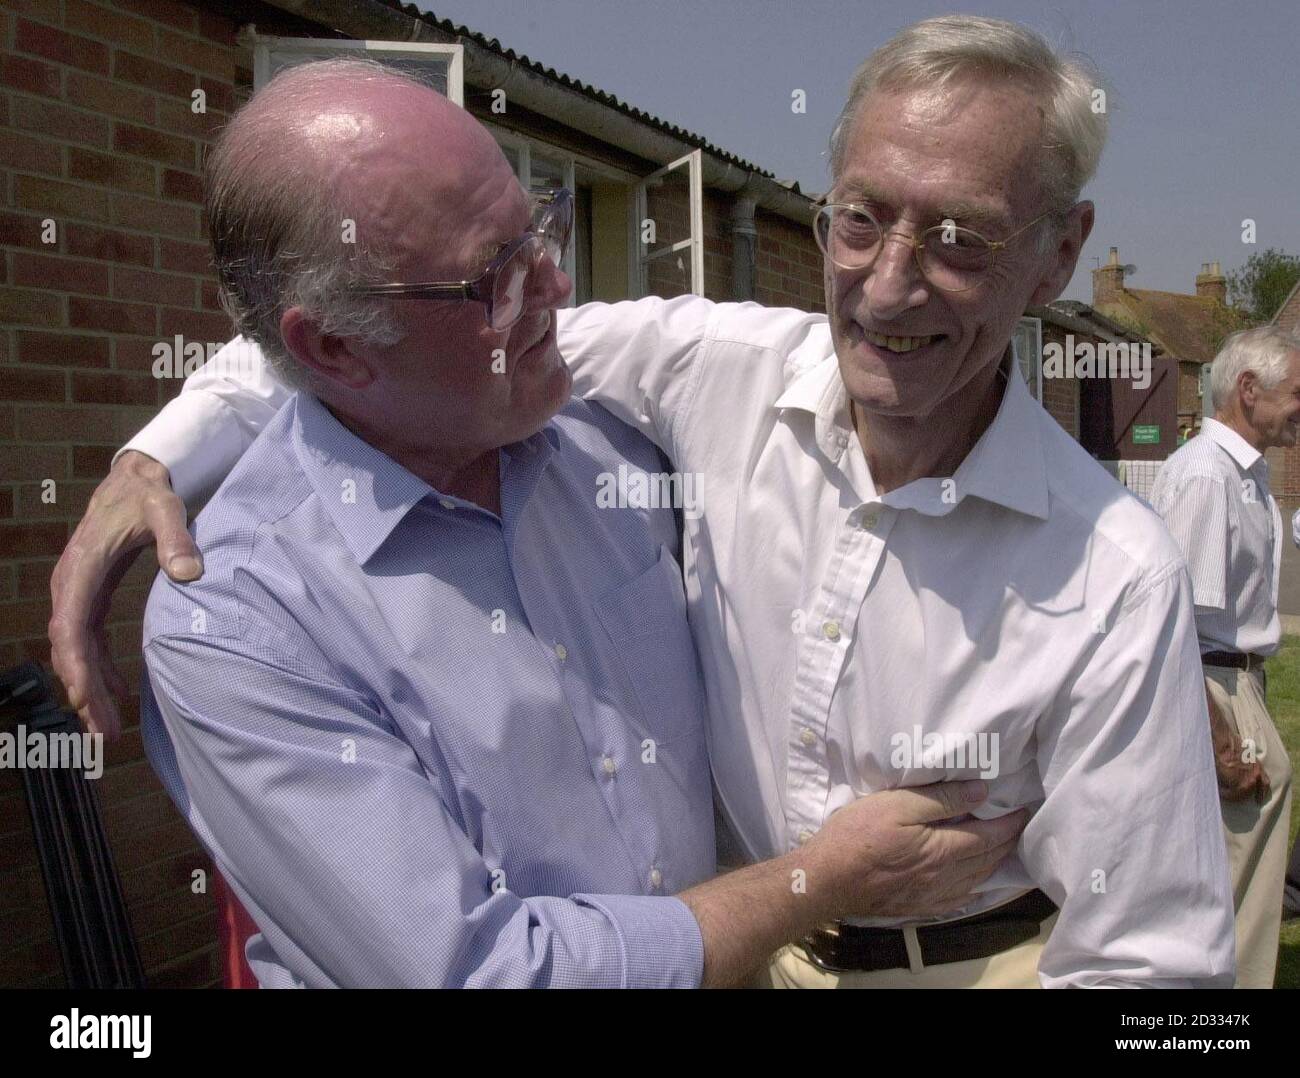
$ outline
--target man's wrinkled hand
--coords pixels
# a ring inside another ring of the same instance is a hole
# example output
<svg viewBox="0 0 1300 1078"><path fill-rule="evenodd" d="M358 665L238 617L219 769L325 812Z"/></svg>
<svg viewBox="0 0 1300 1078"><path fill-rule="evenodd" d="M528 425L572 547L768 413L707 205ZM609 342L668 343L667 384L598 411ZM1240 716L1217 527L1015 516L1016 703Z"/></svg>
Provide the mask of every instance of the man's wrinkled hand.
<svg viewBox="0 0 1300 1078"><path fill-rule="evenodd" d="M145 454L129 451L121 456L93 494L85 514L57 563L51 578L52 615L48 626L53 670L66 687L71 707L77 711L87 729L114 739L120 734L119 706L129 696L126 682L114 665L105 625L113 592L143 547L155 540L159 565L174 581L187 582L199 578L203 571L201 556L186 529L186 507L171 489L168 470Z"/></svg>

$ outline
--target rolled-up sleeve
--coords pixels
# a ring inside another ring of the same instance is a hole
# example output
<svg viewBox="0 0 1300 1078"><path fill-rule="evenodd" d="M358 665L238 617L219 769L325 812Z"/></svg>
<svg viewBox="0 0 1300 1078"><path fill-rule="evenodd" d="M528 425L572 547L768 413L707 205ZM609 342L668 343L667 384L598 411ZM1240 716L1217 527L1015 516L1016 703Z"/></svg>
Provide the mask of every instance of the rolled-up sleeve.
<svg viewBox="0 0 1300 1078"><path fill-rule="evenodd" d="M1226 581L1228 558L1228 536L1227 493L1221 478L1191 473L1175 483L1159 486L1153 493L1153 505L1181 550L1188 565L1195 605L1213 609L1224 609L1227 600Z"/></svg>
<svg viewBox="0 0 1300 1078"><path fill-rule="evenodd" d="M1117 612L1083 666L1039 728L1038 760L1047 799L1024 831L1021 856L1035 882L1062 908L1038 966L1043 986L1231 987L1234 975L1233 908L1189 585L1181 561L1155 572Z"/></svg>
<svg viewBox="0 0 1300 1078"><path fill-rule="evenodd" d="M247 906L269 946L294 980L309 986L698 987L703 965L702 939L690 910L677 898L608 895L524 896L513 893L506 872L485 862L445 801L437 781L367 696L289 654L239 639L168 636L151 638L146 647L145 738L151 760L181 810Z"/></svg>

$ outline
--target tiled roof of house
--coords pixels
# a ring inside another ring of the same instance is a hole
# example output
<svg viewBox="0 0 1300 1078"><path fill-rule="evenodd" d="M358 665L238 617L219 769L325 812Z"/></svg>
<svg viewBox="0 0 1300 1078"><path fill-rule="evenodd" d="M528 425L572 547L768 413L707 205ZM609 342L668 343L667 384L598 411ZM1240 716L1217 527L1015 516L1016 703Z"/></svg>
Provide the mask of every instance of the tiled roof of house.
<svg viewBox="0 0 1300 1078"><path fill-rule="evenodd" d="M1279 307L1272 320L1272 324L1293 329L1300 328L1300 280L1297 280L1296 284L1283 302Z"/></svg>
<svg viewBox="0 0 1300 1078"><path fill-rule="evenodd" d="M1102 340L1122 339L1137 342L1144 342L1149 340L1131 326L1120 323L1080 301L1058 300L1042 308L1033 307L1027 312L1054 321L1068 329L1075 329L1077 323ZM1161 354L1165 349L1157 342L1152 339L1153 354Z"/></svg>
<svg viewBox="0 0 1300 1078"><path fill-rule="evenodd" d="M1133 329L1183 361L1211 362L1223 338L1242 324L1234 311L1213 299L1185 294L1124 287L1117 299L1102 304L1099 309L1104 315Z"/></svg>

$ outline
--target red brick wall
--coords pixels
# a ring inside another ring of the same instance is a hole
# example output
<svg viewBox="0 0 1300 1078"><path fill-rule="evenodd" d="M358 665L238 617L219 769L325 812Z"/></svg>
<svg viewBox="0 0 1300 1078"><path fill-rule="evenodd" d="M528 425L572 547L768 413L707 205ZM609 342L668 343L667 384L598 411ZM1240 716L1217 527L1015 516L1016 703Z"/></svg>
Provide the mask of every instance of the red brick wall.
<svg viewBox="0 0 1300 1078"><path fill-rule="evenodd" d="M825 312L822 270L823 260L810 227L798 225L785 218L760 210L755 217L759 234L756 267L756 300L766 305L794 307L813 312Z"/></svg>
<svg viewBox="0 0 1300 1078"><path fill-rule="evenodd" d="M179 389L179 380L155 380L150 373L153 344L182 333L188 340L223 342L231 333L208 276L208 251L200 217L199 171L203 145L232 108L237 55L234 23L174 0L0 0L0 325L0 666L31 657L47 662L48 580L53 564L116 448ZM210 867L144 759L135 698L125 712L125 735L109 749L100 791L105 820L149 979L155 985L206 985L218 978L214 909L210 894L191 894L191 871ZM0 987L61 984L58 960L17 775L0 771L0 893L8 898L0 928ZM133 689L139 684L140 611L157 563L145 552L117 591L109 619L112 648ZM191 112L191 91L205 90L207 114ZM43 221L55 222L56 243L42 243ZM55 503L42 502L42 481L54 480Z"/></svg>

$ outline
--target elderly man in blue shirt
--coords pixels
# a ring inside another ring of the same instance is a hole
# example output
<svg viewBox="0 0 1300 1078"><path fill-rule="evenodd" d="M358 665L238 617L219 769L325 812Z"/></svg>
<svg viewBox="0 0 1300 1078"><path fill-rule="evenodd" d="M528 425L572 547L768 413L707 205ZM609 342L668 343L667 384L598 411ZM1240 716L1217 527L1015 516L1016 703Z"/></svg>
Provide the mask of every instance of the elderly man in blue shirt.
<svg viewBox="0 0 1300 1078"><path fill-rule="evenodd" d="M223 294L242 331L297 390L198 517L193 536L207 558L202 580L186 585L159 575L146 610L144 724L149 754L167 788L260 927L248 955L262 985L698 986L742 983L772 950L834 917L953 909L1013 846L1025 814L941 825L982 799L979 782L882 793L847 806L801 849L716 879L702 684L688 627L671 510L597 508L601 477L624 467L654 473L663 467L654 447L599 406L571 398L571 377L556 348L554 311L570 288L556 264L572 218L567 191L529 200L490 135L465 112L421 85L361 61L326 61L283 73L230 122L208 161L207 208Z"/></svg>

